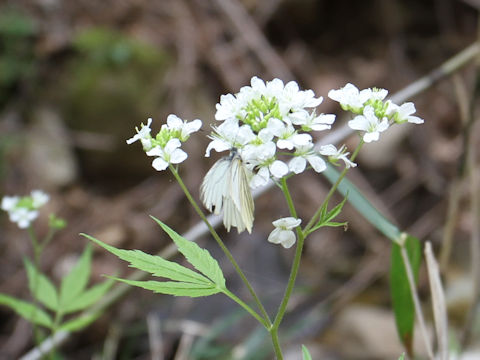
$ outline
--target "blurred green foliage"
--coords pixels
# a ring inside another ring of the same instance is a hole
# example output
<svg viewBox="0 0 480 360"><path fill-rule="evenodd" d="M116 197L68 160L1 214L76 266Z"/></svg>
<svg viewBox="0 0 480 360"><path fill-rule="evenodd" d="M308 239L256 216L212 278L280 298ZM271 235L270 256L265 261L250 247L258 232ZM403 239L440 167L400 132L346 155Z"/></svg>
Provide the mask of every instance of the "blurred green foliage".
<svg viewBox="0 0 480 360"><path fill-rule="evenodd" d="M6 7L0 8L0 108L4 106L10 95L20 81L30 79L35 76L36 68L36 64L34 50L34 37L36 33L36 28L34 20L17 9Z"/></svg>

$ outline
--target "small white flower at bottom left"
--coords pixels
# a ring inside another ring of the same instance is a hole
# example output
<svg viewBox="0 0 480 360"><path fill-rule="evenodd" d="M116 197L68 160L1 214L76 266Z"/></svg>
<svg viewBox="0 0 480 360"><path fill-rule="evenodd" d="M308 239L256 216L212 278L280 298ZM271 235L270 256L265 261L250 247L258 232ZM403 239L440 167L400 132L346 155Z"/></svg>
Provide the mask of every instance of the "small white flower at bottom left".
<svg viewBox="0 0 480 360"><path fill-rule="evenodd" d="M268 238L268 241L275 244L281 244L285 248L291 248L296 241L296 236L293 230L291 230L295 228L301 224L301 219L297 219L292 217L284 217L286 218L281 218L271 223L276 227L270 234Z"/></svg>

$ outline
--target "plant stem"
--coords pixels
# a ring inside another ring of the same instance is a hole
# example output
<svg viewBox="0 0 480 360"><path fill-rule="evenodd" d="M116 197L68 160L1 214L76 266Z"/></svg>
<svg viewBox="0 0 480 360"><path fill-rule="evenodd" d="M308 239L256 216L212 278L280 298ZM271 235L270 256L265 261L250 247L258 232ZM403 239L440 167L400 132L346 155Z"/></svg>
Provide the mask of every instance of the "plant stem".
<svg viewBox="0 0 480 360"><path fill-rule="evenodd" d="M268 329L270 325L268 325L264 319L249 306L237 296L226 288L222 288L224 289L221 289L223 293L239 304L242 307L249 313L266 328Z"/></svg>
<svg viewBox="0 0 480 360"><path fill-rule="evenodd" d="M304 241L304 234L301 230L300 225L296 229L298 239L296 249L295 255L286 289L278 310L273 324L269 331L270 333L277 360L282 360L283 356L278 338L278 329L286 311L287 306L294 287L300 263ZM290 193L288 187L286 178L281 178L281 184L282 190L286 200L291 216L297 219L297 213Z"/></svg>
<svg viewBox="0 0 480 360"><path fill-rule="evenodd" d="M232 264L238 274L246 286L253 298L256 304L260 310L265 322L261 323L268 328L271 326L271 321L269 316L260 300L255 291L248 280L236 261L231 253L221 239L217 232L209 222L207 218L190 193L187 187L186 187L176 169L171 164L169 168L184 192L187 198L199 216L204 222L207 226L210 232L224 253ZM245 304L245 306L249 306Z"/></svg>
<svg viewBox="0 0 480 360"><path fill-rule="evenodd" d="M276 357L277 360L283 360L283 356L279 341L278 334L278 329L276 328L271 328L269 332L270 332L271 337Z"/></svg>
<svg viewBox="0 0 480 360"><path fill-rule="evenodd" d="M63 316L61 308L59 307L56 312L52 328L52 335L51 333L52 339L56 334L58 330L58 327L61 322ZM54 360L55 358L56 349L56 345L54 343L49 353L49 359Z"/></svg>
<svg viewBox="0 0 480 360"><path fill-rule="evenodd" d="M309 230L312 228L320 215L322 207L327 204L348 170L348 168L346 167L328 193L322 204L306 226L304 230L299 227L296 228L298 240L287 286L272 326L270 330L272 341L275 351L278 360L284 359L278 341L278 329L283 318L296 281L301 260L301 256L303 251L304 242ZM281 178L281 185L291 216L297 219L297 213L285 178ZM362 139L357 147L351 157L351 161L354 161L360 149L364 143Z"/></svg>
<svg viewBox="0 0 480 360"><path fill-rule="evenodd" d="M315 224L318 219L325 204L327 204L333 195L349 169L348 167L345 167L339 176L337 180L331 188L324 200L320 206L303 230L303 233L308 235L310 230ZM357 146L350 159L353 162L357 156L360 150L364 143L363 137L360 142Z"/></svg>
<svg viewBox="0 0 480 360"><path fill-rule="evenodd" d="M37 296L39 281L40 263L42 248L39 244L34 230L32 226L28 226L28 233L32 244L35 272L33 282L32 294L33 298L33 302L35 306L35 310L32 316L33 334L37 346L40 342L40 335L38 326L35 321L37 305L38 305Z"/></svg>

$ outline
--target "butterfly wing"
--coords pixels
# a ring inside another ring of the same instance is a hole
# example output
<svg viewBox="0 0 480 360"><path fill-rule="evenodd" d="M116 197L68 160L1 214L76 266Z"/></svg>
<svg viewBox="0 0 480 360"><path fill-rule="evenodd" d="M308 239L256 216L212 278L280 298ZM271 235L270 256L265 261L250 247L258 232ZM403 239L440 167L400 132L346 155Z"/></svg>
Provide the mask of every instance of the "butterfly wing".
<svg viewBox="0 0 480 360"><path fill-rule="evenodd" d="M235 154L233 157L222 158L213 165L206 175L200 189L202 202L208 210L218 214L223 210L223 222L228 232L232 227L236 227L239 233L243 232L245 229L250 233L252 229L254 217L254 204L249 184L249 171L244 165L240 156Z"/></svg>
<svg viewBox="0 0 480 360"><path fill-rule="evenodd" d="M228 196L229 188L229 177L228 175L230 164L229 158L223 158L218 160L207 173L200 187L201 199L207 209L212 212L212 211L216 214L220 213L223 207L223 199Z"/></svg>
<svg viewBox="0 0 480 360"><path fill-rule="evenodd" d="M254 215L254 204L249 184L248 170L244 165L240 157L241 156L235 156L231 162L231 168L229 172L230 178L230 183L229 181L230 188L229 192L231 205L229 204L231 208L232 225L237 227L238 231L241 232L246 229L250 234L253 225Z"/></svg>

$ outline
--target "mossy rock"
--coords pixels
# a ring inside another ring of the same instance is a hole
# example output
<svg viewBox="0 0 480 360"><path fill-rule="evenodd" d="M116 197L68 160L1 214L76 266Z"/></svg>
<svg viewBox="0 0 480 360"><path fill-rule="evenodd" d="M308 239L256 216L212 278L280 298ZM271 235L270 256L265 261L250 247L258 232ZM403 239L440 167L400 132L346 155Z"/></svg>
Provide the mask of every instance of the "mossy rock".
<svg viewBox="0 0 480 360"><path fill-rule="evenodd" d="M126 146L125 140L133 135L135 127L149 118L166 112L161 110L165 104L166 92L163 86L165 73L170 63L168 55L159 49L110 30L98 29L91 29L78 35L73 43L79 55L70 62L64 81L65 92L62 100L65 119L69 129L107 135L112 139L113 147L108 151L83 150L79 152L82 170L89 176L115 176L121 174L144 172L149 161L138 161L141 154ZM125 171L127 167L130 171Z"/></svg>

